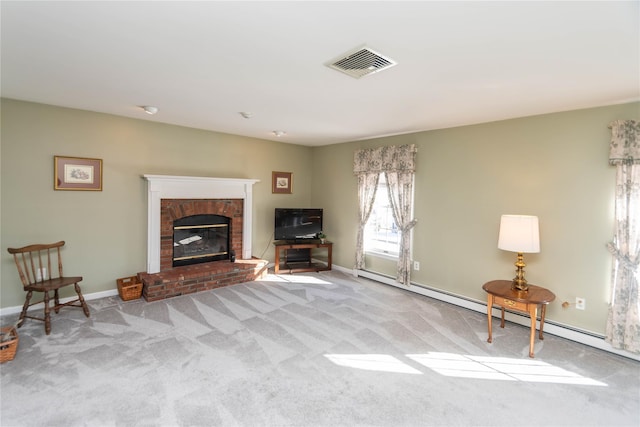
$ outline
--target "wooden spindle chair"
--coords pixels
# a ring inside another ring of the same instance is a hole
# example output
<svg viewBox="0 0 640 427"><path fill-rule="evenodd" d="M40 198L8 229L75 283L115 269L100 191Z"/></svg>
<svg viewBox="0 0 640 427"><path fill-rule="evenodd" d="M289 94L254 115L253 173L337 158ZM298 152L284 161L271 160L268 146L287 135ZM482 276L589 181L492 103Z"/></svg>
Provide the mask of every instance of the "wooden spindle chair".
<svg viewBox="0 0 640 427"><path fill-rule="evenodd" d="M87 318L90 314L78 283L83 280L83 276L64 277L60 250L65 244L64 240L50 244L35 244L19 248L8 248L8 252L13 255L24 289L27 293L26 298L18 323L18 327L22 326L26 318L44 321L46 334L49 335L51 331L50 308L50 292L53 291L54 302L53 309L57 314L60 308L67 306L82 308ZM59 289L73 284L78 298L61 304L59 298ZM31 316L27 312L30 306L40 303L44 301L44 318ZM33 292L41 292L45 295L42 301L30 303ZM58 263L53 265L55 272L52 268L52 258Z"/></svg>

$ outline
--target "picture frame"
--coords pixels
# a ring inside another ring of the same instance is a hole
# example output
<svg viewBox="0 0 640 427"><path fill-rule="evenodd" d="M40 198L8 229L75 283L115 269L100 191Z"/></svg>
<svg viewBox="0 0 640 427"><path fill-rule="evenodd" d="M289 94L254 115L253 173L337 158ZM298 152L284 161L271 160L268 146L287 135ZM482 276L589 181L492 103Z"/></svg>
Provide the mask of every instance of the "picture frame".
<svg viewBox="0 0 640 427"><path fill-rule="evenodd" d="M274 171L272 174L272 193L277 194L292 194L292 172L278 172Z"/></svg>
<svg viewBox="0 0 640 427"><path fill-rule="evenodd" d="M102 159L76 157L58 156L54 156L54 190L98 191L102 191Z"/></svg>

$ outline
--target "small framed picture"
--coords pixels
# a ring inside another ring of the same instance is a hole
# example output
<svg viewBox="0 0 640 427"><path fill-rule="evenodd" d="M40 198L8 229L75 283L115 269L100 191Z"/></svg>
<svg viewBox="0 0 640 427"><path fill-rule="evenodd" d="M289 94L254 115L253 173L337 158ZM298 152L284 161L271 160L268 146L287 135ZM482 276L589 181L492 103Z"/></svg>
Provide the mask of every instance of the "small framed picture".
<svg viewBox="0 0 640 427"><path fill-rule="evenodd" d="M292 194L292 173L288 172L272 172L272 193L287 194Z"/></svg>
<svg viewBox="0 0 640 427"><path fill-rule="evenodd" d="M72 190L95 191L102 191L102 159L72 157L54 156L54 190Z"/></svg>

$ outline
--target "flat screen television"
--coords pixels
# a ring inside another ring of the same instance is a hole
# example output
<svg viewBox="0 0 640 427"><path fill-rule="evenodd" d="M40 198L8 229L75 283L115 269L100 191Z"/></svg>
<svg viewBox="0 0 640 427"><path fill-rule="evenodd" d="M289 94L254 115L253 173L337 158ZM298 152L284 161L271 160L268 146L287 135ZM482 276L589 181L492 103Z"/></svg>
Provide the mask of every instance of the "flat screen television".
<svg viewBox="0 0 640 427"><path fill-rule="evenodd" d="M323 227L323 210L316 208L275 208L275 215L274 240L297 241L311 239L316 239L316 234L322 231Z"/></svg>

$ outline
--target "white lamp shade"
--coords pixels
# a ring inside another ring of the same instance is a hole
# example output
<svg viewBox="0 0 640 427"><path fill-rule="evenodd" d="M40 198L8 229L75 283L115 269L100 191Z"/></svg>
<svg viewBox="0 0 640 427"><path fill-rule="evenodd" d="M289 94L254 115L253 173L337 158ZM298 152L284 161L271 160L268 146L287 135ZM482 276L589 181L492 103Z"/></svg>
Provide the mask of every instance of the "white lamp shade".
<svg viewBox="0 0 640 427"><path fill-rule="evenodd" d="M538 217L525 215L502 215L500 224L498 248L503 250L521 253L540 253L539 228Z"/></svg>

